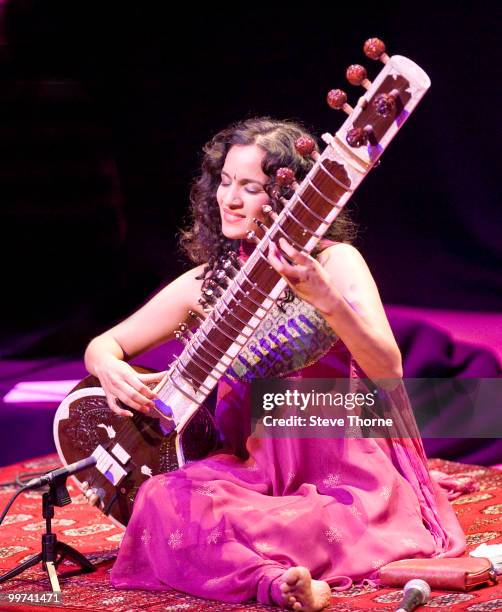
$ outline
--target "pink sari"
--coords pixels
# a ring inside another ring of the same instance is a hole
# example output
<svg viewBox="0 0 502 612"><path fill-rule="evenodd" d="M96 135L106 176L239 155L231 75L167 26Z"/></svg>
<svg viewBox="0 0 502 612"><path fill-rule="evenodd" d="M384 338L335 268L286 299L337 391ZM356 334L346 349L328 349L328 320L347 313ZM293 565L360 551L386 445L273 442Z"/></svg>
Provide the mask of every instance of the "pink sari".
<svg viewBox="0 0 502 612"><path fill-rule="evenodd" d="M174 589L202 597L236 603L257 598L260 603L273 604L280 577L290 566L307 566L314 578L326 581L340 591L366 579L375 579L379 566L398 559L415 557L458 556L465 550L465 537L444 492L430 479L423 448L403 385L387 394L397 428L390 438L302 439L250 438L250 383L226 378L220 382L216 412L216 418L225 450L173 472L149 478L141 487L135 501L134 510L111 575L112 584L119 588ZM302 368L294 369L294 378L354 377L357 368L344 344L338 340L310 366L309 349Z"/></svg>

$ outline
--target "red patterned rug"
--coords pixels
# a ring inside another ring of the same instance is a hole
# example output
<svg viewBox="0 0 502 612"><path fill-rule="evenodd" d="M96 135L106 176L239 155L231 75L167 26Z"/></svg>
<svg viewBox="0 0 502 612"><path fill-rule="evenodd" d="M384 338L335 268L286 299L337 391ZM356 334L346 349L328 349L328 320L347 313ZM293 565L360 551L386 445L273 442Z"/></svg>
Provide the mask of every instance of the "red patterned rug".
<svg viewBox="0 0 502 612"><path fill-rule="evenodd" d="M136 612L144 609L149 612L188 611L277 610L270 607L252 603L240 605L215 602L196 598L173 591L161 592L115 590L109 583L108 576L123 532L99 511L88 506L82 499L77 488L69 484L69 490L73 503L63 508L56 508L53 526L59 540L72 546L85 555L97 567L95 572L76 576L60 578L63 600L57 607L67 610L107 610L111 612ZM502 471L483 467L436 460L430 460L430 467L450 473L463 472L475 477L480 486L479 491L461 496L452 502L468 538L468 551L483 542L502 543ZM41 547L40 538L44 530L41 506L41 492L35 491L23 494L17 499L0 528L0 573L5 572L33 554L39 552ZM327 610L339 612L395 610L403 592L393 589L353 588L344 592L333 593L331 605ZM424 608L436 608L440 610L466 610L472 612L502 610L502 584L466 593L440 592L434 591L429 602ZM54 610L54 606L32 605L28 601L16 606L7 605L7 594L17 594L20 601L25 593L35 595L51 591L47 578L40 563L0 586L0 610L39 612ZM0 484L13 481L20 472L46 471L60 465L55 454L0 469ZM15 486L2 486L0 490L0 508L4 507L15 490ZM58 575L74 567L65 562L60 566Z"/></svg>

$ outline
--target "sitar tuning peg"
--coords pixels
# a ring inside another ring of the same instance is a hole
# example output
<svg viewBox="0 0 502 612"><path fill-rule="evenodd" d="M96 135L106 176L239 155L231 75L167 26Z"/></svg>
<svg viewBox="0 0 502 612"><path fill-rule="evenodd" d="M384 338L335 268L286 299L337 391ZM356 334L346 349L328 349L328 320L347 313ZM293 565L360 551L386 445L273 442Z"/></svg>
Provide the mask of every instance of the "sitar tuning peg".
<svg viewBox="0 0 502 612"><path fill-rule="evenodd" d="M215 296L216 297L220 297L222 293L222 291L219 285L215 280L211 279L207 281L208 289L207 287L206 291L211 291L211 295Z"/></svg>
<svg viewBox="0 0 502 612"><path fill-rule="evenodd" d="M179 324L178 329L174 333L175 337L186 345L193 336L193 334L186 323L183 322Z"/></svg>
<svg viewBox="0 0 502 612"><path fill-rule="evenodd" d="M218 296L219 293L222 293L216 287L216 283L214 283L214 285L203 290L204 299L205 299L208 304L213 304L216 300ZM208 284L211 282L210 280Z"/></svg>
<svg viewBox="0 0 502 612"><path fill-rule="evenodd" d="M346 140L349 145L354 148L357 148L365 145L373 139L374 135L373 130L370 126L367 126L363 128L353 128L348 131L346 135Z"/></svg>
<svg viewBox="0 0 502 612"><path fill-rule="evenodd" d="M298 138L295 142L295 147L298 153L304 157L310 156L315 161L317 161L319 157L319 153L315 150L316 146L315 141L311 138L307 136L303 136Z"/></svg>
<svg viewBox="0 0 502 612"><path fill-rule="evenodd" d="M239 257L237 252L231 250L226 253L226 260L231 262L232 265L238 269L240 269Z"/></svg>
<svg viewBox="0 0 502 612"><path fill-rule="evenodd" d="M289 200L282 196L282 192L279 185L274 185L269 193L274 200L279 201L285 208L288 204ZM271 217L275 221L278 216L274 211L271 205L267 204L262 206L262 212ZM295 181L292 185L295 189L298 185Z"/></svg>
<svg viewBox="0 0 502 612"><path fill-rule="evenodd" d="M236 275L239 270L238 264L237 263L237 259L229 256L229 258L224 261L222 265L222 269L224 270L227 277L231 279Z"/></svg>
<svg viewBox="0 0 502 612"><path fill-rule="evenodd" d="M251 230L246 233L246 239L251 242L253 242L257 245L260 241L256 234L257 233L253 230Z"/></svg>
<svg viewBox="0 0 502 612"><path fill-rule="evenodd" d="M253 218L253 222L264 232L265 232L269 229L268 228L261 220L257 218Z"/></svg>
<svg viewBox="0 0 502 612"><path fill-rule="evenodd" d="M381 60L385 65L390 59L386 52L386 48L385 43L381 40L377 38L370 38L365 41L363 48L365 55L369 58L375 60Z"/></svg>
<svg viewBox="0 0 502 612"><path fill-rule="evenodd" d="M347 103L347 94L343 90L339 89L333 89L328 92L327 97L327 102L330 108L337 110L342 110L349 115L353 112L353 108Z"/></svg>
<svg viewBox="0 0 502 612"><path fill-rule="evenodd" d="M367 77L367 72L364 66L357 64L353 64L348 67L346 71L346 77L350 84L356 86L363 86L367 90L371 87L371 83Z"/></svg>
<svg viewBox="0 0 502 612"><path fill-rule="evenodd" d="M183 322L179 324L179 329L181 332L189 337L191 337L194 335L193 334L186 323L184 322Z"/></svg>
<svg viewBox="0 0 502 612"><path fill-rule="evenodd" d="M294 172L290 168L286 167L280 167L276 172L276 180L277 184L281 186L290 187L296 190L299 186L296 180Z"/></svg>
<svg viewBox="0 0 502 612"><path fill-rule="evenodd" d="M396 102L399 97L399 91L396 89L394 89L388 93L383 93L379 94L375 97L373 101L373 105L377 113L378 114L383 117L388 117L395 114L397 105Z"/></svg>
<svg viewBox="0 0 502 612"><path fill-rule="evenodd" d="M186 345L188 344L188 341L184 334L181 331L177 330L174 333L175 338L179 341Z"/></svg>
<svg viewBox="0 0 502 612"><path fill-rule="evenodd" d="M201 304L203 311L204 312L208 313L212 312L213 309L212 308L209 304L207 300L204 298L200 297L198 300L198 303Z"/></svg>
<svg viewBox="0 0 502 612"><path fill-rule="evenodd" d="M199 314L192 310L189 310L188 313L190 317L198 322L199 324L203 322L203 320L200 316Z"/></svg>
<svg viewBox="0 0 502 612"><path fill-rule="evenodd" d="M226 274L225 270L220 268L220 269L216 270L214 277L219 286L225 288L228 286L228 278Z"/></svg>
<svg viewBox="0 0 502 612"><path fill-rule="evenodd" d="M277 213L273 210L272 206L268 204L266 204L262 206L262 212L267 215L270 216L273 221L276 221L278 217Z"/></svg>

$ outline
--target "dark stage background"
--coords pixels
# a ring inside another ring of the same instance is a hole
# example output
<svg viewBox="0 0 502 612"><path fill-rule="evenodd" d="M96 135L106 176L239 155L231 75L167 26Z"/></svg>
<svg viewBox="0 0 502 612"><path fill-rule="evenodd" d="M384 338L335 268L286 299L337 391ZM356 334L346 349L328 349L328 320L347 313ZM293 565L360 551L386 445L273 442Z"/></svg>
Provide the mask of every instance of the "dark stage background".
<svg viewBox="0 0 502 612"><path fill-rule="evenodd" d="M349 204L362 229L357 244L371 266L384 302L438 308L499 311L501 303L502 217L498 205L499 151L497 81L500 40L500 3L373 3L372 7L319 3L299 7L245 4L200 11L189 5L177 6L178 16L161 3L60 3L0 0L1 21L0 158L2 237L0 244L4 314L0 323L1 357L38 357L67 354L80 355L89 338L129 312L186 266L176 251L176 231L186 216L189 185L196 173L202 145L217 130L242 117L263 114L301 119L318 134L336 130L346 116L326 106L325 95L330 88L343 87L354 104L361 91L345 83L345 66L361 61L375 77L380 65L363 57L362 42L371 35L385 39L389 52L409 56L425 68L432 80L431 90L386 153L379 168L371 174Z"/></svg>

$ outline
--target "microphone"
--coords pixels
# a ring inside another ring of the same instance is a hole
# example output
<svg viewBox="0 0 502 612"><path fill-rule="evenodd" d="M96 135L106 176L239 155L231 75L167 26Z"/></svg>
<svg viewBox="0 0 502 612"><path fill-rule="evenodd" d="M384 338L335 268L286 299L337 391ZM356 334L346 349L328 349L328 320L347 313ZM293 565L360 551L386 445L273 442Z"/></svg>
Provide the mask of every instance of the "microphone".
<svg viewBox="0 0 502 612"><path fill-rule="evenodd" d="M74 474L92 466L96 465L97 461L96 457L91 456L68 465L65 467L59 468L51 471L38 478L33 478L24 485L24 489L34 489L39 488L45 485L50 484L59 478L65 478L70 475Z"/></svg>
<svg viewBox="0 0 502 612"><path fill-rule="evenodd" d="M396 612L411 612L421 605L426 603L429 600L431 589L427 582L421 579L414 579L407 582L404 587L404 595Z"/></svg>

